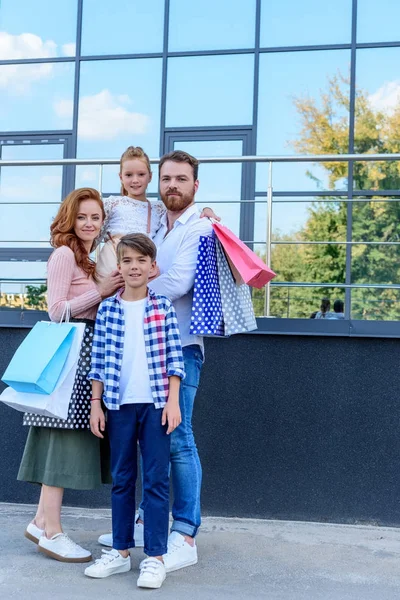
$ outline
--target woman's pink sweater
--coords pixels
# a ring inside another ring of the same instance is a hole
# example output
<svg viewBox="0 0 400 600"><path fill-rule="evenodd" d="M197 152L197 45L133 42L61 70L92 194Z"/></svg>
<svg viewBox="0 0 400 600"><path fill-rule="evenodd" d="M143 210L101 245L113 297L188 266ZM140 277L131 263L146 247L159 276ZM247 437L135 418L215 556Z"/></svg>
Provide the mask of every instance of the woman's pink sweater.
<svg viewBox="0 0 400 600"><path fill-rule="evenodd" d="M95 319L98 307L102 299L95 282L92 277L88 277L83 270L78 267L72 250L68 246L63 246L56 249L51 255L48 261L47 268L48 294L48 312L51 320L59 323L66 306L66 301L69 302L72 317L79 318Z"/></svg>

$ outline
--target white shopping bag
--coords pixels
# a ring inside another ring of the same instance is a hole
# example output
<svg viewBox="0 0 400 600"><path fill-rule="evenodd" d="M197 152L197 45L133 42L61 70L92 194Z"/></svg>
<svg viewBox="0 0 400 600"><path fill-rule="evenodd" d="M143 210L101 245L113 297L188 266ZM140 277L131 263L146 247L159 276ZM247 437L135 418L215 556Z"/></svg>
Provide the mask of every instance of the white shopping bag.
<svg viewBox="0 0 400 600"><path fill-rule="evenodd" d="M76 330L70 350L63 369L58 380L56 387L52 393L48 394L42 394L19 392L10 387L6 388L0 396L0 401L9 406L19 411L32 413L53 418L67 419L69 406L76 374L82 342L85 329L85 323L71 323Z"/></svg>

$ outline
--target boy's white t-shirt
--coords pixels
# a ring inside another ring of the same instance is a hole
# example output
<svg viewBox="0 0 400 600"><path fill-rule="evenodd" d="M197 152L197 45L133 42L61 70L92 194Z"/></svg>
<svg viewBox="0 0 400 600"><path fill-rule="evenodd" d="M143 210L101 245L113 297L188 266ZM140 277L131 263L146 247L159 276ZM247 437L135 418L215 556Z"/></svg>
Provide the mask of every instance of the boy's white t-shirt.
<svg viewBox="0 0 400 600"><path fill-rule="evenodd" d="M144 335L144 315L147 302L147 297L142 300L136 301L125 301L121 299L122 306L124 311L125 323L124 348L120 376L120 394L121 404L148 403L152 403L153 400L148 369L148 363L145 346Z"/></svg>

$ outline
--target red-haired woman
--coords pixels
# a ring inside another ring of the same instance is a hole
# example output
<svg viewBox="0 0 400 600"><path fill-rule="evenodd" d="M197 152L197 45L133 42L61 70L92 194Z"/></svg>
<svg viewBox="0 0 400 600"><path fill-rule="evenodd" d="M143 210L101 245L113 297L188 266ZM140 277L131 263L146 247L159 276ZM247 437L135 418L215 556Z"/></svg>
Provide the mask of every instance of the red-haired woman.
<svg viewBox="0 0 400 600"><path fill-rule="evenodd" d="M102 299L111 295L121 286L122 278L116 271L98 282L96 275L95 264L89 256L99 235L105 216L103 204L98 192L90 187L74 190L63 202L51 227L51 244L55 249L48 261L48 298L49 316L52 321L60 321L68 305L73 320L86 323L85 331L67 419L63 420L29 414L24 416L24 424L30 428L18 476L19 480L42 484L40 498L35 518L28 526L25 535L37 544L40 551L62 562L85 562L91 560L91 553L73 542L61 529L61 508L64 488L77 489L94 489L107 479L102 459L100 440L91 434L89 422L90 412L91 385L86 376L90 368L90 357L94 323L98 306Z"/></svg>

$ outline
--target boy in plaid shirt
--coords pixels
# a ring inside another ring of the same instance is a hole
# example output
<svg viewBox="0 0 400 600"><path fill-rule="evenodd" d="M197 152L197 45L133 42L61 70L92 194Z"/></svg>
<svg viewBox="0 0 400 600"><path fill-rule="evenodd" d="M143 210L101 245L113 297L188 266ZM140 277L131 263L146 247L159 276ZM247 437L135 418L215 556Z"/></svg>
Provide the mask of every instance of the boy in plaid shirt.
<svg viewBox="0 0 400 600"><path fill-rule="evenodd" d="M143 482L146 517L144 528L144 550L148 557L140 565L139 587L156 588L161 586L166 576L162 557L167 551L169 508L169 480L170 434L180 423L179 392L180 380L185 376L181 344L175 310L169 300L148 290L147 285L150 277L156 273L156 246L144 233L123 236L117 248L118 267L125 281L125 288L101 303L97 314L93 344L91 369L88 378L92 380L91 427L92 433L102 439L105 428L105 417L102 407L102 400L107 409L107 425L111 448L113 548L109 551L103 550L103 556L85 570L87 576L101 578L117 573L129 571L131 567L129 548L134 547L133 535L135 500L135 485L137 474L137 441L139 441L143 465Z"/></svg>

